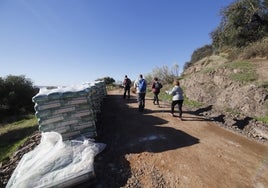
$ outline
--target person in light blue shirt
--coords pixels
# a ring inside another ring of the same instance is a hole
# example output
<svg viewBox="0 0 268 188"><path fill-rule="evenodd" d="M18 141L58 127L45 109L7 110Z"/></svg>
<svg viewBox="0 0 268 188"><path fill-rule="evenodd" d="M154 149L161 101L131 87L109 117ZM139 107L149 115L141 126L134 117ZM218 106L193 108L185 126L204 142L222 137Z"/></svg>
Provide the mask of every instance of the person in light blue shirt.
<svg viewBox="0 0 268 188"><path fill-rule="evenodd" d="M140 74L138 79L134 82L134 88L136 88L137 98L138 103L139 107L139 111L143 111L145 107L145 99L147 84L146 80L144 79L142 74Z"/></svg>
<svg viewBox="0 0 268 188"><path fill-rule="evenodd" d="M174 86L171 91L167 91L168 94L172 95L171 111L171 115L174 116L174 109L177 104L178 104L179 114L179 118L182 118L182 107L184 99L183 92L182 88L180 86L180 82L177 80L174 81Z"/></svg>

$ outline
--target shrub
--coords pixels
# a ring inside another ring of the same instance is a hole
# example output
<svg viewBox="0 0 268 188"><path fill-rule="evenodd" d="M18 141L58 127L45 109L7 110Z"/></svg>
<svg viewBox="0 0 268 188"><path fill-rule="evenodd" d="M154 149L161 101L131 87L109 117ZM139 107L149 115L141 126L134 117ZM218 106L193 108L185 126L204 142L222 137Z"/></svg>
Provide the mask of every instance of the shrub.
<svg viewBox="0 0 268 188"><path fill-rule="evenodd" d="M258 57L266 57L267 59L268 55L268 38L265 39L254 43L253 43L246 47L243 51L240 56L241 56L242 59L248 59Z"/></svg>
<svg viewBox="0 0 268 188"><path fill-rule="evenodd" d="M268 89L268 81L264 81L266 82L263 82L261 86L264 88Z"/></svg>
<svg viewBox="0 0 268 188"><path fill-rule="evenodd" d="M32 101L32 97L37 94L38 90L38 88L34 87L31 81L23 76L14 76L10 75L3 79L1 77L0 86L0 94L1 92L0 99L0 111L1 115L16 115L16 116L24 114L32 113L34 110L34 104ZM1 116L0 119L1 121Z"/></svg>
<svg viewBox="0 0 268 188"><path fill-rule="evenodd" d="M212 45L206 45L202 47L195 50L193 53L191 57L191 62L193 62L191 63L196 62L204 58L212 55L213 54L213 50Z"/></svg>

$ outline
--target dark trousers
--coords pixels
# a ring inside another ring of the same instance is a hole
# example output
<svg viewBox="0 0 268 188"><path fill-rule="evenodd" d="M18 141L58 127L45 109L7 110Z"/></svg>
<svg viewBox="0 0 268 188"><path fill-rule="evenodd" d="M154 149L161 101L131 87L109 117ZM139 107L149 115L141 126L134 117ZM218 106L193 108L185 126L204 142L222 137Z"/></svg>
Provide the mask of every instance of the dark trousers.
<svg viewBox="0 0 268 188"><path fill-rule="evenodd" d="M158 105L159 103L159 97L158 99L159 92L154 92L154 97L153 102L155 105L155 101Z"/></svg>
<svg viewBox="0 0 268 188"><path fill-rule="evenodd" d="M144 109L145 105L145 97L146 93L138 93L138 99L139 111L142 111Z"/></svg>
<svg viewBox="0 0 268 188"><path fill-rule="evenodd" d="M125 87L124 89L124 93L123 97L125 100L126 97L126 93L128 96L128 100L130 97L130 87Z"/></svg>
<svg viewBox="0 0 268 188"><path fill-rule="evenodd" d="M173 115L174 111L174 107L178 104L179 115L181 118L182 114L182 108L183 100L174 100L176 101L172 101L171 108L171 112Z"/></svg>

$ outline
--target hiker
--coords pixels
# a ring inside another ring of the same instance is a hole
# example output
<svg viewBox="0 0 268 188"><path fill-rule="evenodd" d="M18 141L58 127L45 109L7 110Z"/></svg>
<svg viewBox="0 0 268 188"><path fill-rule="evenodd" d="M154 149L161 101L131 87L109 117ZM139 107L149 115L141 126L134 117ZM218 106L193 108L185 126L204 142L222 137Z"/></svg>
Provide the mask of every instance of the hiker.
<svg viewBox="0 0 268 188"><path fill-rule="evenodd" d="M155 77L153 82L152 85L152 90L154 95L153 104L156 105L156 104L159 105L159 100L158 96L160 92L161 87L162 89L162 84L159 82L157 77Z"/></svg>
<svg viewBox="0 0 268 188"><path fill-rule="evenodd" d="M144 79L142 74L140 74L138 79L134 82L134 88L136 88L137 98L138 103L139 111L143 111L145 106L145 99L146 91L147 83L145 79Z"/></svg>
<svg viewBox="0 0 268 188"><path fill-rule="evenodd" d="M130 93L131 81L127 76L126 74L123 82L124 91L123 98L124 100L126 97L126 93L128 96L128 100L130 97Z"/></svg>
<svg viewBox="0 0 268 188"><path fill-rule="evenodd" d="M183 91L181 87L180 88L180 84L179 80L175 80L174 82L174 86L172 90L171 91L167 91L165 92L173 96L172 98L171 109L171 114L174 118L175 114L174 116L174 109L175 105L179 104L178 105L179 113L179 118L182 118L182 106L184 98L183 93Z"/></svg>

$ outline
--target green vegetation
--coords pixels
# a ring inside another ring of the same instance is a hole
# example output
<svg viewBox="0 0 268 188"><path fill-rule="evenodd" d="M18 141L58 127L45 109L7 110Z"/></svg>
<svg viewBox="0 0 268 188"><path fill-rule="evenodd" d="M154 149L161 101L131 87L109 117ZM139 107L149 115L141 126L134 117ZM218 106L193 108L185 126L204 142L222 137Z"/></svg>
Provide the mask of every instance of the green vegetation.
<svg viewBox="0 0 268 188"><path fill-rule="evenodd" d="M194 108L198 108L202 106L202 103L192 100L191 100L186 96L185 95L184 100L183 106L184 105L188 107ZM163 101L167 101L171 102L172 100L172 96L167 94L163 92L162 91L159 95L159 99L161 99Z"/></svg>
<svg viewBox="0 0 268 188"><path fill-rule="evenodd" d="M5 145L0 144L1 148L0 146L0 162L1 162L7 159L11 156L12 156L13 153L18 150L19 147L24 144L24 143L27 139L29 137L25 137L20 140L13 142L9 144L10 143L6 143Z"/></svg>
<svg viewBox="0 0 268 188"><path fill-rule="evenodd" d="M5 125L0 127L0 162L6 159L12 155L18 148L20 146L21 146L34 131L38 130L37 121L36 117L34 115L30 115L27 119L25 119L8 124Z"/></svg>
<svg viewBox="0 0 268 188"><path fill-rule="evenodd" d="M268 81L266 81L262 83L262 87L268 89Z"/></svg>
<svg viewBox="0 0 268 188"><path fill-rule="evenodd" d="M194 63L204 58L212 55L213 53L213 49L212 45L206 45L197 49L192 53L190 62L186 62L184 65L184 70L191 66Z"/></svg>
<svg viewBox="0 0 268 188"><path fill-rule="evenodd" d="M186 106L194 108L198 108L202 106L203 104L197 101L191 100L187 97L184 98L184 103L182 103Z"/></svg>
<svg viewBox="0 0 268 188"><path fill-rule="evenodd" d="M267 8L268 10L268 5L267 1L259 0L250 0L252 1L244 0L235 1L228 6L221 10L221 14L222 18L218 28L211 33L211 37L213 41L213 46L219 49L224 46L237 47L242 47L247 46L252 43L260 40L267 35L268 31L268 25L267 19L268 15Z"/></svg>
<svg viewBox="0 0 268 188"><path fill-rule="evenodd" d="M233 69L241 69L243 70L252 69L252 67L253 67L251 63L247 61L237 61L235 62L227 63L222 66L225 66L226 68Z"/></svg>
<svg viewBox="0 0 268 188"><path fill-rule="evenodd" d="M0 122L3 121L5 116L10 116L15 117L20 116L24 114L33 113L34 109L34 104L32 101L32 97L37 94L38 90L38 88L34 87L31 81L30 80L25 78L25 76L14 76L10 75L5 78L0 78Z"/></svg>
<svg viewBox="0 0 268 188"><path fill-rule="evenodd" d="M268 123L268 116L264 116L262 117L256 117L257 120L263 122L264 123Z"/></svg>
<svg viewBox="0 0 268 188"><path fill-rule="evenodd" d="M179 66L176 64L171 67L169 67L165 65L161 67L155 67L152 71L151 73L150 73L145 76L145 79L149 82L154 80L154 77L157 77L164 85L173 83L174 80L179 78Z"/></svg>
<svg viewBox="0 0 268 188"><path fill-rule="evenodd" d="M212 44L207 44L195 50L192 55L190 61L185 63L184 70L191 66L198 61L204 58L213 54L222 54L231 60L242 59L248 59L258 57L268 57L268 10L268 4L267 0L237 0L222 9L220 13L221 17L221 21L219 25L215 30L210 33L210 36L212 40Z"/></svg>
<svg viewBox="0 0 268 188"><path fill-rule="evenodd" d="M167 94L163 92L162 91L159 95L159 99L161 99L163 101L170 101L168 102L172 101L172 96Z"/></svg>
<svg viewBox="0 0 268 188"><path fill-rule="evenodd" d="M227 68L232 70L236 70L237 72L231 74L230 77L232 79L239 82L251 82L256 80L257 79L257 75L254 73L256 72L254 67L253 64L247 61L237 61L235 62L227 63L224 65L226 69Z"/></svg>
<svg viewBox="0 0 268 188"><path fill-rule="evenodd" d="M101 78L94 80L97 81L103 81L106 83L104 84L110 85L114 83L115 81L113 78L109 77L103 77L105 78Z"/></svg>
<svg viewBox="0 0 268 188"><path fill-rule="evenodd" d="M28 136L38 129L37 124L37 118L33 115L27 115L29 114L33 114L34 108L34 104L32 101L32 97L37 94L38 88L34 87L31 80L25 78L25 76L16 76L10 75L2 79L0 76L0 140L0 161L7 159L20 145L24 143Z"/></svg>
<svg viewBox="0 0 268 188"><path fill-rule="evenodd" d="M29 116L24 119L8 124L4 125L5 126L0 126L0 136L7 132L25 128L32 127L36 126L38 124L37 119L34 115L27 115Z"/></svg>
<svg viewBox="0 0 268 188"><path fill-rule="evenodd" d="M167 84L169 85L165 85L161 90L160 95L159 93L159 98L161 101L165 101L170 102L172 101L172 96L164 92L167 90L169 90L174 87L173 86L172 84ZM192 100L191 100L186 96L184 97L184 101L183 105L190 107L197 108L201 107L202 105L202 103ZM149 89L147 92L149 97L153 98L153 94Z"/></svg>
<svg viewBox="0 0 268 188"><path fill-rule="evenodd" d="M267 37L263 39L263 40L252 43L243 49L240 55L242 59L248 59L258 57L267 57L268 55L268 37Z"/></svg>
<svg viewBox="0 0 268 188"><path fill-rule="evenodd" d="M264 116L258 117L254 117L255 119L264 123L268 124L268 105L266 102L265 107L266 112Z"/></svg>
<svg viewBox="0 0 268 188"><path fill-rule="evenodd" d="M201 73L206 74L211 73L209 72L215 71L216 67L208 67L206 68L202 70L201 69Z"/></svg>
<svg viewBox="0 0 268 188"><path fill-rule="evenodd" d="M241 113L231 108L227 107L226 109L225 107L225 111L231 114L235 115L239 115Z"/></svg>

